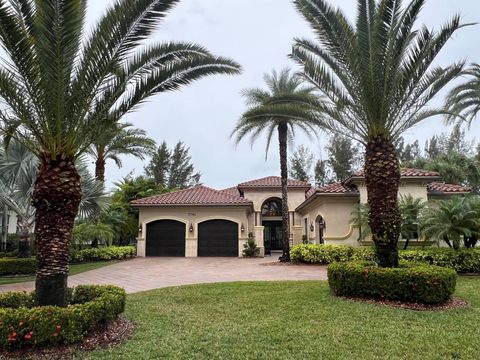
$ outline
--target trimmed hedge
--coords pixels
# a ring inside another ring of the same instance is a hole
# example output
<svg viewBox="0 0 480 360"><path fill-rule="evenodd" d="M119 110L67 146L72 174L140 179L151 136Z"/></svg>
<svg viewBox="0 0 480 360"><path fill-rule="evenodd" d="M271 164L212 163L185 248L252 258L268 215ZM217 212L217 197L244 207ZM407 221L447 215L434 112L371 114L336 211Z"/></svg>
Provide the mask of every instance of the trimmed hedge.
<svg viewBox="0 0 480 360"><path fill-rule="evenodd" d="M72 343L82 340L90 330L99 324L115 318L124 311L126 299L125 290L114 286L97 286L85 285L76 287L70 295L71 301L69 307L55 307L51 306L37 307L33 306L34 293L8 293L0 296L0 321L0 348L20 348L30 346L47 346Z"/></svg>
<svg viewBox="0 0 480 360"><path fill-rule="evenodd" d="M398 268L379 268L375 263L368 261L357 261L344 263L337 262L328 266L328 280L330 288L335 295L351 297L369 297L393 300L432 304L445 302L452 296L455 290L457 274L454 270L431 265L405 264Z"/></svg>
<svg viewBox="0 0 480 360"><path fill-rule="evenodd" d="M454 250L449 248L428 248L430 249L407 250L399 250L399 257L401 261L413 262L450 268L460 273L480 273L480 248ZM375 252L373 248L355 248L351 246L339 245L322 245L312 244L308 245L300 244L292 247L290 254L292 261L297 262L324 264L329 264L334 262L359 261L375 261Z"/></svg>
<svg viewBox="0 0 480 360"><path fill-rule="evenodd" d="M107 247L91 248L80 250L76 250L72 252L71 257L71 263L77 263L87 261L100 261L117 260L121 260L131 258L136 256L136 248L132 246L111 246Z"/></svg>
<svg viewBox="0 0 480 360"><path fill-rule="evenodd" d="M35 274L36 266L35 258L0 258L0 276L7 275L31 274Z"/></svg>

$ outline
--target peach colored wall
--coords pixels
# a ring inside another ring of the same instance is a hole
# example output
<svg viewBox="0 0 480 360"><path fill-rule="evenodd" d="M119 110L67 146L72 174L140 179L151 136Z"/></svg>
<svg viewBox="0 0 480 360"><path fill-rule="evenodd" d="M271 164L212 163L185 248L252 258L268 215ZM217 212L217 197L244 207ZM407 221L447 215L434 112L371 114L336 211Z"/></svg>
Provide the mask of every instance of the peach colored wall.
<svg viewBox="0 0 480 360"><path fill-rule="evenodd" d="M429 200L428 199L427 190L427 183L419 182L401 182L399 189L399 195L406 195L410 194L413 198L420 198L425 201ZM367 203L367 190L364 182L357 182L356 184L360 193L360 203Z"/></svg>

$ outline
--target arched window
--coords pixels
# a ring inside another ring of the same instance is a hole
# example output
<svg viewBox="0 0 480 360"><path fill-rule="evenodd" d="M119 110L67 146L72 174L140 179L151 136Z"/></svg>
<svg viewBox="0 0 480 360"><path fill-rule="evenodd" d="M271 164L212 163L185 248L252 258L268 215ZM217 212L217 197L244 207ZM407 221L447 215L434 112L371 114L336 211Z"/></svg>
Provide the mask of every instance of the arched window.
<svg viewBox="0 0 480 360"><path fill-rule="evenodd" d="M281 202L277 199L271 199L273 200L269 200L262 205L262 216L282 216L282 207Z"/></svg>

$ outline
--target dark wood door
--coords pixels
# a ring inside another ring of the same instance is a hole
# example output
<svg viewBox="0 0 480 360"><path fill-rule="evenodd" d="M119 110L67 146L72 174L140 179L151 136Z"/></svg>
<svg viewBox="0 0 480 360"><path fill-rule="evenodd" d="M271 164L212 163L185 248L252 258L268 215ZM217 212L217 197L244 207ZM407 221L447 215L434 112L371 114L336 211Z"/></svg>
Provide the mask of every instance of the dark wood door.
<svg viewBox="0 0 480 360"><path fill-rule="evenodd" d="M160 256L185 257L185 243L186 225L181 222L173 220L160 220L147 224L146 247L146 256Z"/></svg>
<svg viewBox="0 0 480 360"><path fill-rule="evenodd" d="M203 222L198 225L198 256L210 257L239 257L238 240L238 224L227 220L211 220Z"/></svg>
<svg viewBox="0 0 480 360"><path fill-rule="evenodd" d="M264 240L266 253L269 250L283 250L282 237L282 221L263 221L264 231Z"/></svg>

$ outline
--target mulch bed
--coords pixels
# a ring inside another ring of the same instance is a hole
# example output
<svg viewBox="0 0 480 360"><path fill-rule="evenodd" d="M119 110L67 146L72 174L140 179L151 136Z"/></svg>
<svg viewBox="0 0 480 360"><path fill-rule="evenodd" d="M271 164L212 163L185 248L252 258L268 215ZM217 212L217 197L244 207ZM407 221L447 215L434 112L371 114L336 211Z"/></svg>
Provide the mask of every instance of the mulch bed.
<svg viewBox="0 0 480 360"><path fill-rule="evenodd" d="M407 302L397 301L391 301L382 299L370 298L357 297L353 298L347 297L338 297L340 298L356 302L364 302L372 304L381 305L396 308L419 311L446 311L458 308L462 308L470 306L469 302L459 298L454 297L446 302L439 304L427 304Z"/></svg>
<svg viewBox="0 0 480 360"><path fill-rule="evenodd" d="M28 348L8 351L6 350L0 350L0 358L33 359L70 359L80 352L86 352L103 348L107 348L120 343L130 337L134 330L134 324L120 315L117 319L105 324L100 325L95 329L81 342L69 345L64 345L48 348Z"/></svg>

